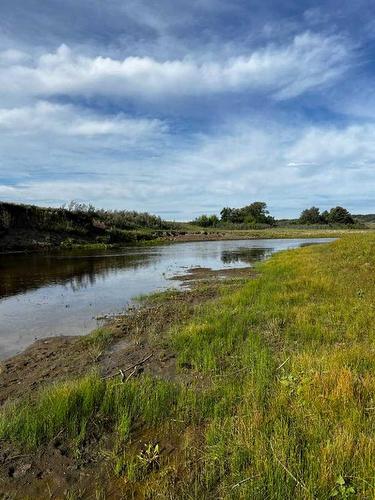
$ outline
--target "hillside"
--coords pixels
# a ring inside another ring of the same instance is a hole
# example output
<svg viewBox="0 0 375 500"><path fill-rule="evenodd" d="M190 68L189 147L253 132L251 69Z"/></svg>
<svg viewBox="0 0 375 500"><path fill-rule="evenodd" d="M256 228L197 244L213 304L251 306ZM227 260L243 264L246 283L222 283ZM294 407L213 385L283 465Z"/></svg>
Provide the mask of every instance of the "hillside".
<svg viewBox="0 0 375 500"><path fill-rule="evenodd" d="M30 205L22 205L1 202L0 207L0 251L35 250L42 249L67 248L77 245L88 245L127 244L145 240L151 240L167 234L174 229L175 225L162 220L157 216L129 211L109 211L99 210L81 205L73 205L70 209L64 208L47 208Z"/></svg>

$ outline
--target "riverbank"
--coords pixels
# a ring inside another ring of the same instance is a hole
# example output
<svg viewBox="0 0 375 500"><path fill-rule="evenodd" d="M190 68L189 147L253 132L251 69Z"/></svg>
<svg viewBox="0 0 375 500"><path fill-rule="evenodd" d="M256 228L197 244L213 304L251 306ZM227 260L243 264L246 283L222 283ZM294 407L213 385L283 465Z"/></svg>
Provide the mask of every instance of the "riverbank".
<svg viewBox="0 0 375 500"><path fill-rule="evenodd" d="M373 475L375 456L373 397L375 388L374 307L375 235L355 233L328 245L319 245L280 253L258 266L259 276L254 279L239 277L226 281L201 282L195 291L175 292L154 296L135 315L141 314L141 323L123 317L111 331L104 330L86 338L74 339L85 347L73 346L66 357L77 356L51 388L43 378L31 391L31 400L24 400L22 382L18 393L9 391L0 419L2 489L20 499L27 490L31 497L48 493L53 498L124 498L260 498L327 498L331 496L371 498L375 490ZM54 365L47 358L45 367L50 367L53 381ZM11 376L23 371L20 363ZM86 366L82 356L92 359Z"/></svg>
<svg viewBox="0 0 375 500"><path fill-rule="evenodd" d="M312 229L308 227L304 228L278 227L273 228L246 230L223 230L211 229L196 231L192 230L168 236L165 240L175 242L213 241L230 240L284 239L315 238L339 238L346 235L365 234L372 231L368 229L352 229L348 227L339 229L335 228L327 229Z"/></svg>
<svg viewBox="0 0 375 500"><path fill-rule="evenodd" d="M127 231L126 240L115 243L98 242L69 237L64 233L52 235L49 233L37 234L33 231L27 234L22 232L0 237L0 254L33 253L63 253L67 251L93 251L114 250L134 246L156 246L162 244L209 241L251 240L266 239L334 238L352 234L365 234L372 231L369 229L345 227L340 229L336 228L324 229L309 228L277 227L265 229L242 230L230 229L221 230L215 229L204 229L188 225L186 230L154 231L149 230L137 231Z"/></svg>

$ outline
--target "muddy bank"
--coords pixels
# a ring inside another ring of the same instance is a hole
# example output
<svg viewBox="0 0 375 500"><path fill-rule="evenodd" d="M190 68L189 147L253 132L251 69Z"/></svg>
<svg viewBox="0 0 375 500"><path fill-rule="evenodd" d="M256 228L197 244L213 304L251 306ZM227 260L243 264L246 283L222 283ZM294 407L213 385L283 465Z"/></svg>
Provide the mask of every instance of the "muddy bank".
<svg viewBox="0 0 375 500"><path fill-rule="evenodd" d="M58 381L69 380L94 370L98 371L103 379L117 379L119 383L148 374L153 377L174 380L189 384L194 376L188 366L176 368L175 353L166 347L165 338L170 328L188 321L203 304L219 297L224 289L234 289L255 274L250 268L224 271L225 281L219 279L220 273L207 269L192 269L188 279L191 288L181 291L173 290L152 295L144 300L140 307L130 309L126 315L116 318L104 327L85 337L60 337L41 340L36 342L22 353L1 363L0 384L0 401L2 405L10 403L18 398L31 397L41 388ZM12 498L24 498L25 490L30 498L66 498L72 491L81 493L79 498L89 498L97 493L99 484L110 498L122 498L112 472L113 464L105 450L111 448L111 433L98 438L93 434L84 444L78 456L60 434L32 455L7 443L0 443L0 491ZM163 444L163 454L173 447L167 438ZM146 441L140 426L138 448Z"/></svg>
<svg viewBox="0 0 375 500"><path fill-rule="evenodd" d="M171 326L188 319L193 313L196 306L215 298L220 294L220 286L230 287L235 286L241 281L255 276L255 272L250 268L213 270L208 268L192 268L184 275L172 278L183 282L190 289L180 290L173 290L157 293L145 298L139 307L130 308L125 315L114 317L103 327L86 336L81 337L73 336L52 337L36 341L23 352L0 363L0 405L10 398L16 398L37 389L42 386L56 381L79 376L91 369L98 369L104 377L111 376L152 354L149 360L142 364L142 370L153 375L169 378L175 376L173 369L173 353L165 352L161 346L161 336Z"/></svg>
<svg viewBox="0 0 375 500"><path fill-rule="evenodd" d="M191 286L191 284L198 283L199 281L212 280L224 280L230 278L239 278L241 277L248 278L251 272L251 276L255 276L255 271L248 267L240 268L231 268L214 270L210 268L202 267L195 267L189 269L187 273L172 277L170 280L177 281L181 281L183 286Z"/></svg>

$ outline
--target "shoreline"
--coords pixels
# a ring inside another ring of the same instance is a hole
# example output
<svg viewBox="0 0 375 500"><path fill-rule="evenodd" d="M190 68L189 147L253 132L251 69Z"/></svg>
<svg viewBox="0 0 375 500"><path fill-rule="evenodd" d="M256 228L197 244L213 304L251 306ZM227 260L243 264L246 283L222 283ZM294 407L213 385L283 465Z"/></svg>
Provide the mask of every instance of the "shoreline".
<svg viewBox="0 0 375 500"><path fill-rule="evenodd" d="M53 316L49 324L41 331L36 331L34 336L27 336L28 330L24 328L24 336L20 337L20 341L16 341L8 345L8 352L4 352L1 357L0 362L4 362L17 355L22 355L24 351L29 349L35 343L43 343L44 340L75 336L80 337L90 334L91 331L103 325L107 325L111 320L128 313L128 307L132 307L134 297L127 297L126 306L119 309L111 309L121 311L121 314L114 314L106 313L107 308L103 308L104 312L100 310L100 316L93 314L91 309L87 312L92 315L92 320L104 320L102 321L90 321L89 325L84 326L75 329L65 328L54 329L53 324ZM248 264L244 263L239 269L235 263L232 267L227 267L216 270L201 268L196 269L193 267L188 271L189 275L177 273L177 275L168 277L163 288L168 288L174 286L174 282L178 281L181 287L189 286L195 282L210 279L222 280L229 277L238 277L247 273L247 268ZM61 309L65 311L64 307L70 307L70 304L74 298L69 298L61 305ZM116 295L121 297L122 290L117 290ZM70 313L66 311L66 320L71 322L68 317ZM43 257L39 262L39 266L43 266ZM69 257L72 255L63 252L63 255ZM29 257L25 257L25 262L28 262ZM185 240L178 243L188 243ZM52 343L58 345L55 339ZM18 267L16 259L14 264ZM178 246L174 252L178 252ZM91 251L88 255L92 256ZM169 242L170 245L175 242ZM112 310L108 307L108 311Z"/></svg>
<svg viewBox="0 0 375 500"><path fill-rule="evenodd" d="M235 283L239 286L245 280L255 277L256 273L252 267L213 270L208 268L190 268L185 275L171 277L170 281L181 280L181 288L153 292L138 300L138 304L129 307L123 313L106 318L103 325L83 335L59 335L35 340L19 352L15 354L0 360L0 407L8 397L23 393L25 389L34 391L46 382L51 383L61 378L64 374L78 376L99 362L104 350L108 349L125 335L131 335L131 330L139 327L138 323L145 320L144 315L153 315L153 310L157 311L161 303L168 309L170 301L173 307L175 301L180 306L193 303L198 299L203 302L211 299L219 294L222 287L230 286ZM72 370L74 366L79 368L73 374ZM134 353L139 349L135 348Z"/></svg>
<svg viewBox="0 0 375 500"><path fill-rule="evenodd" d="M271 239L325 238L335 238L352 234L367 234L372 232L372 229L356 228L334 228L330 229L288 228L278 228L246 230L203 230L192 232L187 231L173 232L166 236L124 243L107 244L105 243L95 243L91 242L79 244L74 243L69 246L47 246L42 244L23 248L11 249L0 249L0 255L15 255L50 254L79 251L112 250L124 248L164 245L179 243L207 241L223 241L246 240Z"/></svg>

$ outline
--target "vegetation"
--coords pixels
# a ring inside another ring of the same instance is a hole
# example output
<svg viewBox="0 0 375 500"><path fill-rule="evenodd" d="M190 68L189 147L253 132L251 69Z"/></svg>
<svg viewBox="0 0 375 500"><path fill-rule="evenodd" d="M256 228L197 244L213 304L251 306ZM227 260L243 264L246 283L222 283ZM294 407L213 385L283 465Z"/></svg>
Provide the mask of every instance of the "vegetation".
<svg viewBox="0 0 375 500"><path fill-rule="evenodd" d="M375 214L357 214L353 216L357 221L367 223L375 223Z"/></svg>
<svg viewBox="0 0 375 500"><path fill-rule="evenodd" d="M220 219L215 215L202 215L194 220L193 224L206 228L245 229L266 229L276 225L282 227L293 225L312 225L318 228L321 226L339 227L345 225L354 225L361 226L360 223L372 221L372 216L352 216L348 210L340 206L335 207L328 211L320 212L320 209L314 206L310 208L303 210L299 219L288 219L276 221L268 212L266 202L254 202L249 205L241 208L232 208L226 207L221 210L220 215Z"/></svg>
<svg viewBox="0 0 375 500"><path fill-rule="evenodd" d="M321 213L319 208L313 206L311 208L303 210L298 221L302 224L343 224L347 225L356 223L353 217L348 210L340 206L332 208L329 212L325 211Z"/></svg>
<svg viewBox="0 0 375 500"><path fill-rule="evenodd" d="M269 214L266 203L257 201L250 204L250 205L237 209L227 207L223 208L220 214L223 222L237 223L258 224L266 224L270 225L274 224L274 218L271 216Z"/></svg>
<svg viewBox="0 0 375 500"><path fill-rule="evenodd" d="M203 227L227 227L233 225L239 226L244 225L251 227L255 227L259 225L268 226L272 225L276 222L273 217L269 215L266 203L257 201L250 204L250 205L240 208L232 208L226 207L221 210L220 215L220 219L215 215L201 215L193 221L193 224Z"/></svg>
<svg viewBox="0 0 375 500"><path fill-rule="evenodd" d="M113 438L111 442L112 477L124 478L119 487L123 492L148 498L308 499L351 498L373 498L375 491L374 469L375 465L374 412L375 376L375 234L349 235L329 245L312 246L280 253L258 267L261 276L248 282L235 292L227 292L217 301L202 306L188 322L166 332L162 343L174 349L181 374L189 372L188 382L157 379L144 376L121 383L117 380L103 379L96 373L42 390L34 401L21 401L7 404L0 415L0 439L31 449L47 445L55 435L63 436L71 446L82 449L91 437L109 433Z"/></svg>
<svg viewBox="0 0 375 500"><path fill-rule="evenodd" d="M215 215L202 215L198 217L192 222L192 223L198 226L206 228L207 227L218 227L220 222L219 218Z"/></svg>
<svg viewBox="0 0 375 500"><path fill-rule="evenodd" d="M162 241L171 240L189 241L203 238L197 235L216 230L217 238L232 239L236 237L251 238L286 237L300 236L293 231L309 225L309 229L329 230L342 228L365 229L375 224L371 215L352 216L347 210L341 207L335 207L329 212L320 213L319 208L313 207L302 212L300 219L276 221L268 212L266 202L254 202L242 208L222 208L220 219L215 215L202 215L190 223L164 221L160 217L149 214L126 210L107 210L97 209L93 206L76 202L72 202L60 208L49 208L0 202L0 251L67 249L75 248L98 249L137 243L152 244ZM283 228L284 232L273 235L273 228ZM238 231L248 231L241 235Z"/></svg>
<svg viewBox="0 0 375 500"><path fill-rule="evenodd" d="M126 244L146 240L150 240L161 237L166 231L173 231L178 227L175 223L164 221L158 216L126 210L117 211L99 210L90 205L72 202L68 205L58 208L48 208L26 205L20 205L9 203L0 203L0 248L15 250L33 246L49 248L54 247L70 248L77 245L97 244L101 245Z"/></svg>

